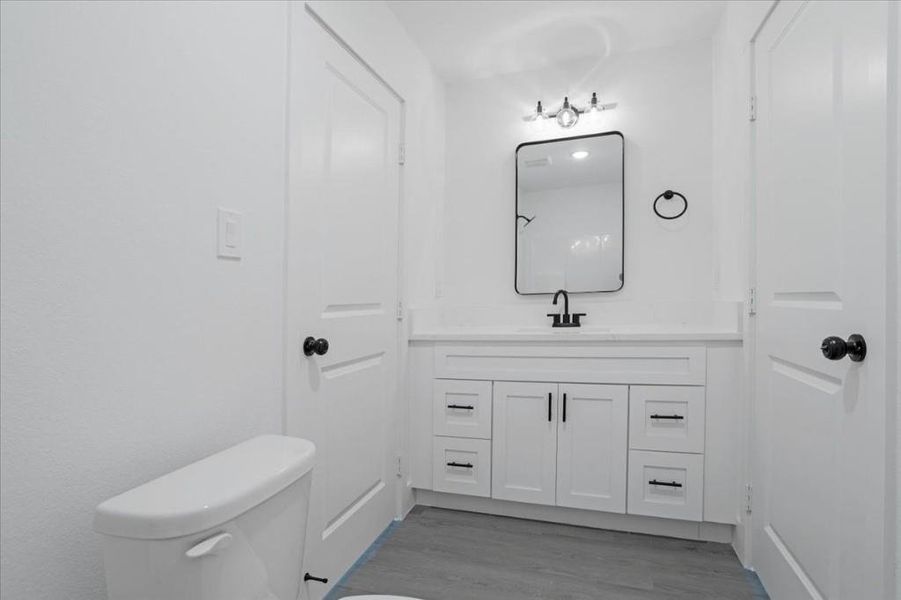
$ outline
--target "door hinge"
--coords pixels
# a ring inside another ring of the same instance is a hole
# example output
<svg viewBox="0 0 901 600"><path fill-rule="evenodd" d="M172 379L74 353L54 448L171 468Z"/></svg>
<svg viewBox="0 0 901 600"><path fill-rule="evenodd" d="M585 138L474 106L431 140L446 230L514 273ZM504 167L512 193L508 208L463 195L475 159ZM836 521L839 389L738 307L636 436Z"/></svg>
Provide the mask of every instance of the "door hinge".
<svg viewBox="0 0 901 600"><path fill-rule="evenodd" d="M757 311L756 308L756 287L750 287L748 295L748 315L755 315Z"/></svg>
<svg viewBox="0 0 901 600"><path fill-rule="evenodd" d="M400 165L404 165L405 163L405 146L404 142L399 144L398 153L398 164Z"/></svg>
<svg viewBox="0 0 901 600"><path fill-rule="evenodd" d="M752 513L752 484L746 484L745 489L745 511L748 515Z"/></svg>
<svg viewBox="0 0 901 600"><path fill-rule="evenodd" d="M402 301L398 301L397 306L396 313L396 317L397 321L403 321L404 317L404 309Z"/></svg>
<svg viewBox="0 0 901 600"><path fill-rule="evenodd" d="M752 95L749 99L749 121L757 121L757 100L756 96Z"/></svg>

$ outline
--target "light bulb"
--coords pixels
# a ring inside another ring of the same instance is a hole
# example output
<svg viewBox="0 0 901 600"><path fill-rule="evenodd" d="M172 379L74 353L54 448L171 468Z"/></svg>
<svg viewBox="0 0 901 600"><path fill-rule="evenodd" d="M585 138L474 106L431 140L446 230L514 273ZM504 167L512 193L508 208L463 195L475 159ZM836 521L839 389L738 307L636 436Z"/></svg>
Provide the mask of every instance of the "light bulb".
<svg viewBox="0 0 901 600"><path fill-rule="evenodd" d="M598 102L597 96L594 91L590 100L590 106L588 110L589 112L594 113L600 112L600 108Z"/></svg>
<svg viewBox="0 0 901 600"><path fill-rule="evenodd" d="M570 108L568 109L563 109L558 113L557 118L557 122L561 127L566 128L570 128L576 124L578 120L578 114Z"/></svg>
<svg viewBox="0 0 901 600"><path fill-rule="evenodd" d="M535 112L533 116L533 121L541 121L547 118L547 116L543 108L541 101L539 100L537 104Z"/></svg>
<svg viewBox="0 0 901 600"><path fill-rule="evenodd" d="M557 114L556 118L558 125L564 128L572 128L578 121L579 117L578 112L571 107L568 100L568 97L565 97L563 106Z"/></svg>

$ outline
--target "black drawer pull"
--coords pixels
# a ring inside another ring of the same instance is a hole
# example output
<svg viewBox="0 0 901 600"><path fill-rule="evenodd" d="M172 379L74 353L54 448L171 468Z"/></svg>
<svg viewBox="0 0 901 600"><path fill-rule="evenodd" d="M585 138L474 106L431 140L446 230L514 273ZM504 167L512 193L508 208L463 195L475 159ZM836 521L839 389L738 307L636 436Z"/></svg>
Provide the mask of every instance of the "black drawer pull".
<svg viewBox="0 0 901 600"><path fill-rule="evenodd" d="M452 409L454 409L474 410L474 405L464 405L450 404L452 405L447 405L447 408Z"/></svg>
<svg viewBox="0 0 901 600"><path fill-rule="evenodd" d="M472 463L447 462L446 465L450 467L456 467L472 469L473 467Z"/></svg>
<svg viewBox="0 0 901 600"><path fill-rule="evenodd" d="M552 393L548 392L548 422L552 422Z"/></svg>
<svg viewBox="0 0 901 600"><path fill-rule="evenodd" d="M680 488L684 485L675 481L669 482L665 482L654 479L648 482L650 485L672 487L675 488Z"/></svg>
<svg viewBox="0 0 901 600"><path fill-rule="evenodd" d="M563 394L562 415L562 420L565 424L566 421L567 413L567 394L565 393Z"/></svg>
<svg viewBox="0 0 901 600"><path fill-rule="evenodd" d="M683 420L685 416L679 415L665 415L653 414L649 417L652 419L658 419L679 420Z"/></svg>

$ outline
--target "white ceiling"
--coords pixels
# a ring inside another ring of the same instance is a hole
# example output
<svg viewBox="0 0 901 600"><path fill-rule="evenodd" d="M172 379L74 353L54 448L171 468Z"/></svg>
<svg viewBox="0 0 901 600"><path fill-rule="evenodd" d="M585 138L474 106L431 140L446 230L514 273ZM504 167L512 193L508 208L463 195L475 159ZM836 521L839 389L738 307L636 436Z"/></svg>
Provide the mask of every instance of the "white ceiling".
<svg viewBox="0 0 901 600"><path fill-rule="evenodd" d="M389 0L388 5L432 63L441 77L449 82L535 69L558 63L588 58L602 58L613 54L666 46L685 41L711 38L724 6L719 0L673 1L580 1L398 0Z"/></svg>

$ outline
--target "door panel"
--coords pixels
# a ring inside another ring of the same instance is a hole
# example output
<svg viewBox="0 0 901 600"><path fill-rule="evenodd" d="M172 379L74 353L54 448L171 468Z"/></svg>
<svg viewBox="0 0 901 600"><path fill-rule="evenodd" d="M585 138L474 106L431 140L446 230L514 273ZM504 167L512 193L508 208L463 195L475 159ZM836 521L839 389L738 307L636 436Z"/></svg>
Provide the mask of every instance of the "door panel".
<svg viewBox="0 0 901 600"><path fill-rule="evenodd" d="M555 501L555 479L557 440L557 384L495 382L493 403L492 470L492 498L553 505Z"/></svg>
<svg viewBox="0 0 901 600"><path fill-rule="evenodd" d="M397 327L393 312L397 302L399 169L397 162L401 107L397 98L362 64L327 32L298 4L291 12L292 41L289 104L289 191L286 233L286 426L288 434L309 438L317 445L304 569L335 583L394 517L395 486L391 470L395 448L391 441L396 387ZM324 355L305 356L300 347L306 335L329 340L329 349ZM307 589L311 598L321 598L330 587L311 583Z"/></svg>
<svg viewBox="0 0 901 600"><path fill-rule="evenodd" d="M823 380L771 359L770 396L774 405L779 407L771 424L774 429L772 455L780 458L771 464L770 485L769 537L781 539L783 544L790 544L793 555L809 578L816 582L828 581L831 555L820 550L837 546L837 530L824 524L837 514L835 470L837 429L838 421L825 406L841 406L840 385Z"/></svg>
<svg viewBox="0 0 901 600"><path fill-rule="evenodd" d="M328 470L326 485L327 501L325 505L326 529L355 507L355 503L371 490L384 483L384 413L385 409L384 392L379 393L379 388L385 386L385 373L380 359L375 359L365 366L355 365L355 369L330 379L333 370L322 367L329 400L327 409L324 464ZM367 428L361 424L371 424Z"/></svg>
<svg viewBox="0 0 901 600"><path fill-rule="evenodd" d="M887 3L782 2L774 10L755 41L755 56L758 111L755 160L758 297L753 485L755 493L753 560L772 598L884 598L888 550L885 543L885 371L886 115ZM863 363L826 360L819 343L830 334L846 338L853 333L864 334L869 350Z"/></svg>
<svg viewBox="0 0 901 600"><path fill-rule="evenodd" d="M557 483L556 503L560 506L624 513L626 509L626 488L628 387L617 385L594 385L560 384L560 402L565 404L565 417L562 403L558 420Z"/></svg>

